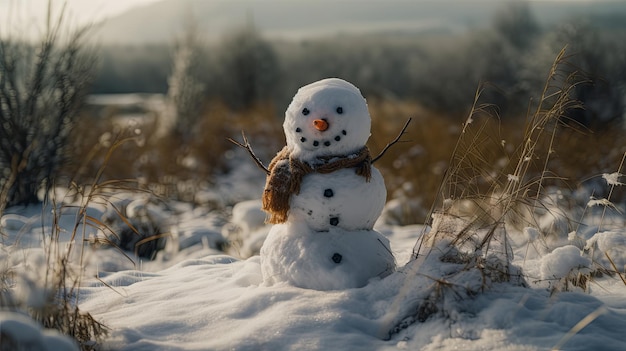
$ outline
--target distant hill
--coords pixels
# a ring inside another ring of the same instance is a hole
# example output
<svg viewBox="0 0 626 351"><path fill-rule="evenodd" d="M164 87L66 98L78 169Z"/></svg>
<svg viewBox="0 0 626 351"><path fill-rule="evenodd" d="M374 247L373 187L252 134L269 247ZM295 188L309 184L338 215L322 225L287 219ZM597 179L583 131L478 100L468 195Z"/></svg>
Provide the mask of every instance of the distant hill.
<svg viewBox="0 0 626 351"><path fill-rule="evenodd" d="M344 33L379 32L385 31L415 33L428 31L451 32L462 31L468 28L488 25L495 10L505 2L498 0L441 0L396 0L386 1L364 0L318 0L314 1L296 0L165 0L133 9L109 19L102 24L96 37L103 44L117 43L124 44L171 42L176 35L182 31L185 22L192 18L197 22L199 29L208 40L220 38L230 30L240 27L250 20L267 36L292 39ZM610 16L619 13L626 14L626 1L571 1L561 0L557 1L532 1L531 6L540 23L549 23L567 16L585 15Z"/></svg>

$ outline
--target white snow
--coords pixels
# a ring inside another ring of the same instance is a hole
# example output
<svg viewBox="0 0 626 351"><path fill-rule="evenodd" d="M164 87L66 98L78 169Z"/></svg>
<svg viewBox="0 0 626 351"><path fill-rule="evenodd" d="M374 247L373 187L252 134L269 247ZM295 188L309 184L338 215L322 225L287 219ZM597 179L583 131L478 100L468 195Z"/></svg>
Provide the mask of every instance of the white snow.
<svg viewBox="0 0 626 351"><path fill-rule="evenodd" d="M604 268L612 271L614 267L620 272L626 272L626 255L623 254L626 252L626 238L621 231L612 231L608 231L598 232L588 240L585 249L590 250L593 260Z"/></svg>
<svg viewBox="0 0 626 351"><path fill-rule="evenodd" d="M621 182L619 180L620 177L624 176L624 175L618 172L614 172L614 173L607 174L609 173L605 173L601 176L605 179L608 185L620 186L625 184Z"/></svg>
<svg viewBox="0 0 626 351"><path fill-rule="evenodd" d="M541 262L541 279L562 279L575 272L583 270L588 270L591 264L591 259L582 256L580 249L572 245L566 245L555 249L550 253L544 256Z"/></svg>
<svg viewBox="0 0 626 351"><path fill-rule="evenodd" d="M592 197L588 202L587 205L589 207L597 206L601 206L612 207L613 205L609 200L605 198L597 199Z"/></svg>
<svg viewBox="0 0 626 351"><path fill-rule="evenodd" d="M567 246L552 256L526 255L529 246L522 239L516 247L514 264L521 267L529 287L500 283L474 297L465 295L465 286L480 286L481 275L475 271L456 278L445 275L455 266L437 260L436 254L407 266L412 249L423 230L422 226L390 226L380 222L375 229L389 239L391 248L397 258L398 270L383 279L375 278L361 288L324 291L299 288L287 283L264 284L260 256L240 260L203 245L202 240L157 256L156 261L143 261L129 253L136 263L132 265L116 249L89 250L90 266L99 266L98 280L89 275L80 291L80 307L111 328L105 347L117 350L327 350L436 350L440 349L485 350L547 350L564 341L562 350L626 350L623 327L626 323L626 287L616 275L596 277L586 291L549 293L549 284L541 279L541 265L560 268L559 277L569 268L587 265L578 248ZM31 251L22 254L14 245L39 248L41 236L41 217L44 213L44 227L48 228L49 212L31 207L9 209L11 219L18 213L25 226L19 229L14 221L10 230L3 227L2 251L10 255L1 260L8 265L17 265L26 257L31 267L46 264ZM219 223L207 209L173 203L168 207L177 209L169 214L172 231L195 233L219 232ZM623 221L615 228L590 235L589 244L595 248L594 257L601 257L602 251L612 247L611 258L617 262L626 261L626 251L620 248L626 235ZM439 311L422 322L409 317L419 308L419 302L435 297L438 292L447 297L436 305ZM72 228L73 213L68 207L62 222L64 234ZM601 313L572 335L569 330L599 309ZM510 232L510 236L524 238L524 233ZM3 320L15 320L15 316L5 316ZM533 239L535 235L527 233L526 240ZM558 261L558 257L568 259L570 263ZM46 334L37 328L40 337Z"/></svg>
<svg viewBox="0 0 626 351"><path fill-rule="evenodd" d="M260 208L262 175L249 163L231 157L242 168L197 195L203 205L154 200L142 194L116 194L111 201L134 221L161 229L167 240L160 251L147 259L100 244L108 237L105 229L75 224L82 205L90 218L120 225L119 215L102 201L85 204L78 194L55 188L58 206L8 208L0 219L0 298L17 302L16 310L42 306L52 292L43 272L59 268L48 254L72 249L69 259L70 272L82 272L82 285L72 295L81 311L87 311L111 330L103 348L122 351L161 350L414 350L625 350L626 300L626 227L623 204L610 204L616 211L596 211L586 200L590 197L558 190L545 208L538 208L529 226L502 225L489 230L469 226L463 215L471 209L462 199L447 199L446 206L459 212L459 217L435 212L431 228L422 225L402 226L390 215L404 205L390 202L386 218L379 218L387 197L381 174L373 167L370 183L349 169L325 175L306 175L299 194L292 197L292 211L287 223L267 226ZM370 134L370 118L365 101L356 87L342 80L329 79L300 88L287 111L284 126L291 154L308 161L326 155L351 155L365 144ZM18 342L23 349L74 351L78 346L56 332L46 330L21 313L0 310L0 336ZM581 212L558 204L564 198L579 200ZM485 253L474 246L488 235L494 237ZM324 133L313 126L314 119L325 119L329 127ZM467 235L455 248L449 245L461 230ZM604 179L615 184L619 177L611 175Z"/></svg>
<svg viewBox="0 0 626 351"><path fill-rule="evenodd" d="M230 221L222 227L222 234L224 238L227 238L230 244L230 249L228 252L234 254L239 257L247 258L254 255L258 255L270 228L265 225L266 214L262 209L262 201L258 199L239 202L232 207L232 215Z"/></svg>
<svg viewBox="0 0 626 351"><path fill-rule="evenodd" d="M29 317L20 313L5 311L0 311L0 343L2 350L9 350L9 347L14 347L18 350L47 351L79 351L78 345L70 338L62 335L55 330L48 330L44 329Z"/></svg>
<svg viewBox="0 0 626 351"><path fill-rule="evenodd" d="M305 221L312 228L319 231L327 230L333 226L337 226L346 230L353 230L372 229L376 221L381 214L385 204L386 191L382 175L376 168L372 168L372 176L369 182L363 177L355 174L354 169L343 169L327 174L312 173L304 177L299 194L293 196L291 200L290 213L290 219L298 221ZM331 225L329 220L336 217L338 223Z"/></svg>
<svg viewBox="0 0 626 351"><path fill-rule="evenodd" d="M332 227L325 231L317 231L307 226L305 222L292 221L273 226L261 250L261 266L264 280L268 285L285 282L298 287L320 290L333 290L363 287L373 278L383 278L395 270L395 262L387 239L375 230L345 230L338 227Z"/></svg>

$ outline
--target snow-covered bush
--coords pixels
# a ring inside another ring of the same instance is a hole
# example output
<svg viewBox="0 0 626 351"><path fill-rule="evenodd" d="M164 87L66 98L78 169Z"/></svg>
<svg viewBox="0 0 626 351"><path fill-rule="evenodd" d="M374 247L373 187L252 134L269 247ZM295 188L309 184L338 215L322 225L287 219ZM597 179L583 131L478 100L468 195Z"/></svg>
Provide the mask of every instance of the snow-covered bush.
<svg viewBox="0 0 626 351"><path fill-rule="evenodd" d="M163 205L158 203L153 196L146 195L139 198L132 196L112 204L102 216L101 220L106 226L105 234L111 244L118 248L131 252L140 257L154 259L159 251L165 248L165 242L170 235L168 229L169 225L168 220L169 216L163 208Z"/></svg>
<svg viewBox="0 0 626 351"><path fill-rule="evenodd" d="M626 258L622 255L626 248L626 239L623 234L618 231L613 231L610 230L597 233L587 241L584 248L588 253L589 256L598 267L599 271L605 273L609 272L620 274L626 273Z"/></svg>

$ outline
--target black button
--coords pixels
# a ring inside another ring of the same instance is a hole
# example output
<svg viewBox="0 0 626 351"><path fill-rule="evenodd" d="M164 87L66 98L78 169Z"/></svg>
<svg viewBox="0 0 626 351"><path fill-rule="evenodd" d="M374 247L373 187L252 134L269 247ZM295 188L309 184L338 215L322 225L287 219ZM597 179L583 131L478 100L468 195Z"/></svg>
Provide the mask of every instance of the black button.
<svg viewBox="0 0 626 351"><path fill-rule="evenodd" d="M339 222L339 218L337 217L334 217L330 218L330 225L335 226L337 226Z"/></svg>
<svg viewBox="0 0 626 351"><path fill-rule="evenodd" d="M337 264L339 264L340 263L342 259L342 255L338 253L334 253L331 259Z"/></svg>
<svg viewBox="0 0 626 351"><path fill-rule="evenodd" d="M329 198L334 196L334 194L333 190L329 188L330 189L325 189L324 192L324 197L325 197Z"/></svg>

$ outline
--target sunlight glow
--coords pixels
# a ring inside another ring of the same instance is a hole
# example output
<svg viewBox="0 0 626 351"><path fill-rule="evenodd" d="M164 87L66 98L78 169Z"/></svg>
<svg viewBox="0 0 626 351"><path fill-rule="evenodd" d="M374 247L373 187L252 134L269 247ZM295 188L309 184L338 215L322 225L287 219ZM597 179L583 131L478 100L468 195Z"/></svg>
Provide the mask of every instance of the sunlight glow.
<svg viewBox="0 0 626 351"><path fill-rule="evenodd" d="M91 0L87 1L83 0L53 0L51 2L54 13L62 8L63 4L66 3L67 14L73 23L82 24L98 21L121 13L135 7L155 2L159 0ZM0 0L0 14L2 21L9 18L26 18L32 23L45 18L48 6L48 0Z"/></svg>

